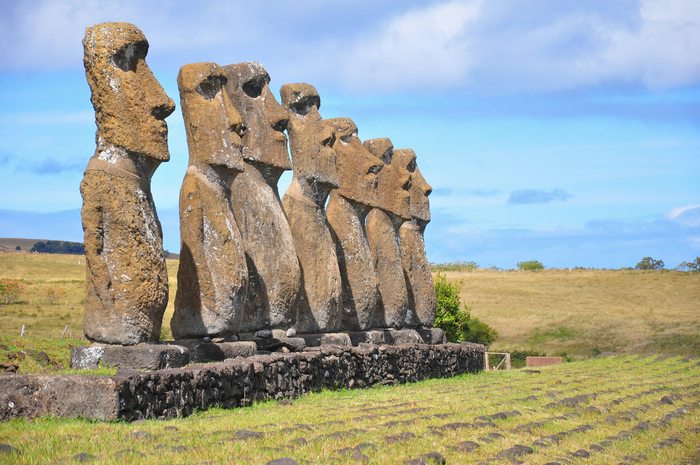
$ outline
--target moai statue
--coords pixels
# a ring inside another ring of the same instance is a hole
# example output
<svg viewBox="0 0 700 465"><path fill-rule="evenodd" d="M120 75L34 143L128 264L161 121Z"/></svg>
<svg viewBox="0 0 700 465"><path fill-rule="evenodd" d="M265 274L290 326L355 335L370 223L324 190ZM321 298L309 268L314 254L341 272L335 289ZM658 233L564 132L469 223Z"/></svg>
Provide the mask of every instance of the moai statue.
<svg viewBox="0 0 700 465"><path fill-rule="evenodd" d="M168 280L160 226L150 188L151 177L160 163L169 160L166 117L174 111L174 103L165 93L145 62L149 44L142 32L133 25L125 23L103 23L87 28L83 42L85 70L96 118L96 151L88 163L80 188L83 200L82 217L87 270L84 327L85 336L92 341L126 345L159 340L162 321L168 298Z"/></svg>
<svg viewBox="0 0 700 465"><path fill-rule="evenodd" d="M294 324L296 302L301 286L301 272L290 227L282 207L277 187L278 180L283 172L292 168L287 149L287 138L285 134L289 118L287 110L281 107L268 87L270 77L262 65L258 63L240 63L223 67L228 79L226 88L242 118L246 129L242 137L245 171L234 178L231 187L231 201L235 217L243 238L248 268L248 288L241 326L242 331L252 331L269 328L288 328Z"/></svg>
<svg viewBox="0 0 700 465"><path fill-rule="evenodd" d="M336 137L332 146L336 153L339 178L339 188L331 192L327 208L327 217L335 242L342 282L343 330L365 330L370 328L379 303L378 281L365 230L365 222L367 215L372 208L378 206L378 174L383 167L383 162L367 150L358 137L358 128L350 118L336 118L323 121L334 129Z"/></svg>
<svg viewBox="0 0 700 465"><path fill-rule="evenodd" d="M183 66L178 75L178 84L190 155L189 164L180 191L180 222L181 246L178 285L171 327L174 338L194 338L210 336L226 337L238 332L246 296L248 274L242 238L235 220L229 198L232 179L245 169L241 141L242 119L231 102L225 87L227 79L222 68L213 63L195 63Z"/></svg>
<svg viewBox="0 0 700 465"><path fill-rule="evenodd" d="M384 162L384 166L379 173L378 200L379 208L374 208L367 216L366 224L367 236L379 284L379 289L382 305L375 317L374 325L379 327L402 328L417 325L414 309L410 307L407 287L403 268L399 238L399 228L404 221L410 220L409 199L410 175L406 170L402 170L392 162L393 152L393 145L388 138L366 140L363 145L373 154Z"/></svg>
<svg viewBox="0 0 700 465"><path fill-rule="evenodd" d="M415 310L418 323L423 326L429 328L433 326L435 319L436 298L431 268L426 254L424 240L424 231L427 224L430 220L429 196L433 188L426 182L417 166L415 152L410 149L395 149L393 159L393 163L410 173L411 185L409 190L410 196L410 210L411 220L403 222L399 231L402 260L408 288L409 306Z"/></svg>
<svg viewBox="0 0 700 465"><path fill-rule="evenodd" d="M324 206L330 190L338 187L335 152L331 147L335 136L332 129L323 123L319 112L320 98L315 88L307 83L282 85L281 94L283 105L290 110L289 131L294 178L283 199L283 206L289 222L302 272L303 285L298 304L296 328L300 332L333 332L339 330L342 322L341 293L342 286L335 247L328 225Z"/></svg>

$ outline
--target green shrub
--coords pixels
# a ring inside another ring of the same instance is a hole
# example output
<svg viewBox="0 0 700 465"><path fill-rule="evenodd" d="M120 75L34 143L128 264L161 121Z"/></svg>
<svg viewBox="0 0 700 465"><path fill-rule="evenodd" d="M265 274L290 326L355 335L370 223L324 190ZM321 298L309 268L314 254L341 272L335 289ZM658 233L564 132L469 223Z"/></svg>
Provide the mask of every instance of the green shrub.
<svg viewBox="0 0 700 465"><path fill-rule="evenodd" d="M474 342L488 345L496 339L497 334L495 330L475 317L471 316L469 307L461 303L459 295L461 283L448 282L444 274L438 273L435 282L435 288L437 300L435 326L444 329L448 342Z"/></svg>
<svg viewBox="0 0 700 465"><path fill-rule="evenodd" d="M517 263L517 268L522 271L535 271L544 269L544 265L540 261L534 260L530 260Z"/></svg>
<svg viewBox="0 0 700 465"><path fill-rule="evenodd" d="M663 269L665 265L663 260L657 260L650 257L645 257L636 264L635 268L639 270L659 270Z"/></svg>

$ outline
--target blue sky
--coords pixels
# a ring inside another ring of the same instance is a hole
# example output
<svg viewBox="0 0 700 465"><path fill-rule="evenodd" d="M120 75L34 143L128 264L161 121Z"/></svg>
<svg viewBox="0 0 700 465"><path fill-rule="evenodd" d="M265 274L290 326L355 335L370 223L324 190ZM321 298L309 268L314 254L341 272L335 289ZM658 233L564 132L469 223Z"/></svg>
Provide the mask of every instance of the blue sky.
<svg viewBox="0 0 700 465"><path fill-rule="evenodd" d="M396 146L416 149L420 168L435 190L431 198L433 220L425 234L431 261L475 261L483 266L514 267L519 260L540 259L547 267L625 267L650 254L671 267L700 255L700 7L695 0L630 0L562 2L558 0L357 1L353 3L315 0L290 2L201 1L82 1L0 0L0 169L0 237L34 237L81 241L79 183L85 166L94 149L94 117L82 66L82 37L86 26L103 21L128 21L140 26L151 44L147 60L166 92L178 103L176 76L181 64L209 60L224 64L253 60L262 62L271 74L273 92L286 82L312 82L321 93L323 117L352 117L358 125L361 138L390 137ZM166 249L179 250L177 207L179 187L187 162L187 148L180 109L169 118L171 162L161 165L153 179L153 192L164 229ZM279 186L282 194L291 177L285 176Z"/></svg>

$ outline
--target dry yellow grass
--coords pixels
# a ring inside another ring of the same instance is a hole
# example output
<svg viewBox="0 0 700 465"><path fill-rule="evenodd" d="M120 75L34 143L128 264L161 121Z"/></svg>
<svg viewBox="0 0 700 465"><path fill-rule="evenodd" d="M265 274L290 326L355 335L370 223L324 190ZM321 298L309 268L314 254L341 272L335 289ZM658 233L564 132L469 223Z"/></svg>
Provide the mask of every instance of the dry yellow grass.
<svg viewBox="0 0 700 465"><path fill-rule="evenodd" d="M548 270L532 272L478 270L473 272L446 272L448 280L462 282L460 298L472 308L472 314L494 327L500 334L493 348L527 349L551 352L563 351L570 354L585 355L594 350L630 353L658 352L684 354L700 354L700 274L668 271L604 270Z"/></svg>

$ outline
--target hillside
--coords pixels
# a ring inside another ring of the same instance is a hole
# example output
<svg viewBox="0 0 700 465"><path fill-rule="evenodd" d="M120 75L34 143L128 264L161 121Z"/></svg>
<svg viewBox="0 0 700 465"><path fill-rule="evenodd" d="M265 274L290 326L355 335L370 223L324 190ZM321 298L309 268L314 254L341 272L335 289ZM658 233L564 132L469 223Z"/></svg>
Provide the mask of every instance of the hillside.
<svg viewBox="0 0 700 465"><path fill-rule="evenodd" d="M642 353L700 354L700 274L674 271L601 270L548 270L532 272L479 270L474 272L446 273L449 280L461 281L461 300L472 308L472 313L497 329L499 336L493 349L525 349L584 356L599 352Z"/></svg>
<svg viewBox="0 0 700 465"><path fill-rule="evenodd" d="M687 273L671 271L547 270L539 272L478 271L470 273L447 273L448 279L462 282L461 299L472 308L472 313L498 330L499 336L492 348L512 350L523 349L585 357L601 352L630 353L657 353L700 355L700 273ZM0 306L0 336L17 336L23 323L31 337L60 337L66 325L75 337L81 335L85 279L84 256L0 253L0 278L20 279L24 289L17 302ZM170 338L169 320L172 315L175 294L178 261L170 259L168 263L170 297L163 327L163 338Z"/></svg>

